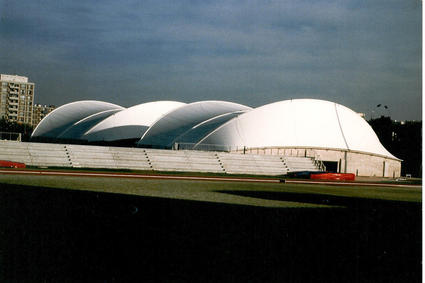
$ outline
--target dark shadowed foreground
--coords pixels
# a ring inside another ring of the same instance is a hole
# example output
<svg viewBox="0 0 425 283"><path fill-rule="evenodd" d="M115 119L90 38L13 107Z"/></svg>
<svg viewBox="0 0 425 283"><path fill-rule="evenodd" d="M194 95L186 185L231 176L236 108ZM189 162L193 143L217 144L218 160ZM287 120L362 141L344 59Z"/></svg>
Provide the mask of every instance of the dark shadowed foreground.
<svg viewBox="0 0 425 283"><path fill-rule="evenodd" d="M123 282L159 281L164 282L344 282L421 282L421 203L344 197L281 192L226 191L222 193L262 199L284 200L308 203L333 205L327 208L271 208L185 200L67 190L60 190L0 183L0 281L16 282Z"/></svg>

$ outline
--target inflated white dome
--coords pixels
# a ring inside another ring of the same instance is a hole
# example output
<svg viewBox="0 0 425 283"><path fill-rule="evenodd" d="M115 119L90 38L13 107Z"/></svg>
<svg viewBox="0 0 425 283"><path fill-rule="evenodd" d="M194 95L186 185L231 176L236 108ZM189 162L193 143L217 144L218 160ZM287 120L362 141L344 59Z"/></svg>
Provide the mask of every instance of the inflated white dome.
<svg viewBox="0 0 425 283"><path fill-rule="evenodd" d="M239 104L225 101L198 101L178 108L159 119L146 131L139 142L139 145L144 145L166 147L171 147L174 143L178 141L190 131L197 127L200 124L212 118L225 114L251 110L252 108ZM185 141L194 143L198 142L200 138L199 134L197 139L187 140ZM211 132L214 129L210 129Z"/></svg>
<svg viewBox="0 0 425 283"><path fill-rule="evenodd" d="M159 101L140 104L127 109L114 104L98 101L80 101L67 104L58 108L45 117L35 129L32 137L41 140L51 141L64 139L68 140L94 143L103 142L128 141L127 145L134 145L136 140L141 147L151 147L170 148L177 143L182 144L196 145L195 148L214 148L213 144L219 148L243 147L250 148L301 148L341 150L372 154L393 159L397 159L383 147L375 133L368 123L355 112L344 106L328 101L312 99L296 99L277 102L253 109L244 105L223 101L203 101L187 104L174 101Z"/></svg>
<svg viewBox="0 0 425 283"><path fill-rule="evenodd" d="M75 123L66 130L56 137L60 139L77 140L82 140L84 135L86 131L90 129L97 124L115 113L122 111L124 111L120 109L114 109L110 110L107 110L93 114Z"/></svg>
<svg viewBox="0 0 425 283"><path fill-rule="evenodd" d="M200 141L198 145L210 144L232 146L244 146L251 148L283 147L294 148L314 148L348 150L369 153L394 158L396 158L384 148L373 130L367 122L355 112L346 107L332 102L312 99L296 99L277 102L260 107L239 116L220 126Z"/></svg>
<svg viewBox="0 0 425 283"><path fill-rule="evenodd" d="M57 108L46 116L37 126L33 132L31 138L60 138L61 135L81 120L86 118L94 114L110 110L120 110L124 109L123 107L110 103L99 101L94 101L89 100L85 101L80 101L69 103ZM108 113L113 115L113 112ZM76 136L80 134L75 134Z"/></svg>
<svg viewBox="0 0 425 283"><path fill-rule="evenodd" d="M173 101L157 101L137 105L118 112L102 121L90 129L84 134L83 138L89 141L110 141L128 139L139 139L151 125L155 121L167 113L175 109L186 105L185 103Z"/></svg>

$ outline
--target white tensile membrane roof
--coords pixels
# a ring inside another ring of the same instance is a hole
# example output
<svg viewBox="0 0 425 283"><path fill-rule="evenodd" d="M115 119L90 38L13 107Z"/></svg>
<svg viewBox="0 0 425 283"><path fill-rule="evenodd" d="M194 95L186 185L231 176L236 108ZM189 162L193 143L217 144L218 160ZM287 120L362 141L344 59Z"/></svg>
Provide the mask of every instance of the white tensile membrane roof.
<svg viewBox="0 0 425 283"><path fill-rule="evenodd" d="M247 111L234 111L236 112L231 112L219 115L204 121L196 125L189 130L182 134L174 140L174 142L181 143L192 143L193 145L203 138L218 127L230 120L246 112Z"/></svg>
<svg viewBox="0 0 425 283"><path fill-rule="evenodd" d="M120 110L124 109L123 107L110 103L99 101L86 100L88 101L80 101L69 103L57 108L47 115L37 126L33 132L32 137L57 138L63 133L65 132L77 122L85 118L94 114L110 110Z"/></svg>
<svg viewBox="0 0 425 283"><path fill-rule="evenodd" d="M250 107L235 103L223 101L201 101L185 105L170 112L159 119L147 130L138 143L141 146L151 146L170 147L181 137L190 131L199 124L207 120L220 115L240 111L248 111L252 109ZM195 144L198 140L191 141Z"/></svg>
<svg viewBox="0 0 425 283"><path fill-rule="evenodd" d="M276 102L253 109L240 104L223 101L203 101L187 104L174 101L158 101L141 104L126 109L118 105L100 101L80 101L67 104L55 109L42 120L33 132L32 137L38 138L79 140L92 142L103 141L115 141L129 139L139 139L138 146L171 147L175 143L191 143L201 145L233 146L255 148L280 147L296 147L349 150L373 154L397 159L383 147L375 133L368 123L355 112L344 106L329 101L310 99L296 99Z"/></svg>
<svg viewBox="0 0 425 283"><path fill-rule="evenodd" d="M78 140L84 140L83 136L85 132L97 124L115 113L122 111L124 111L120 109L114 109L110 110L107 110L93 114L75 123L70 127L69 127L57 137L61 139Z"/></svg>
<svg viewBox="0 0 425 283"><path fill-rule="evenodd" d="M273 147L304 147L349 150L357 151L379 155L397 159L383 147L370 125L356 113L348 108L332 102L312 99L294 99L269 104L245 113L233 119L222 125L201 140L198 144L211 144L254 148Z"/></svg>
<svg viewBox="0 0 425 283"><path fill-rule="evenodd" d="M123 110L108 117L90 129L84 134L83 139L90 141L110 141L128 139L139 139L149 127L155 121L167 113L185 105L185 103L173 101L157 101L155 102L143 103Z"/></svg>

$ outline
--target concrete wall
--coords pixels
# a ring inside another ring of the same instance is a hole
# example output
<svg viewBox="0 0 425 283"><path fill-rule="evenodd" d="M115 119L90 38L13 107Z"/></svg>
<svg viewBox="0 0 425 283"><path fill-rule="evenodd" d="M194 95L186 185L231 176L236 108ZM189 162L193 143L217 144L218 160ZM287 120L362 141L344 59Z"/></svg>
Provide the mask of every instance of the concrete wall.
<svg viewBox="0 0 425 283"><path fill-rule="evenodd" d="M250 154L280 155L287 156L313 157L325 161L332 161L338 163L338 172L345 173L353 173L359 176L370 176L396 178L401 176L401 161L375 155L364 153L347 151L332 149L295 148L280 148L276 147L274 148L257 148L245 149L245 153ZM238 149L238 153L243 153L243 150Z"/></svg>

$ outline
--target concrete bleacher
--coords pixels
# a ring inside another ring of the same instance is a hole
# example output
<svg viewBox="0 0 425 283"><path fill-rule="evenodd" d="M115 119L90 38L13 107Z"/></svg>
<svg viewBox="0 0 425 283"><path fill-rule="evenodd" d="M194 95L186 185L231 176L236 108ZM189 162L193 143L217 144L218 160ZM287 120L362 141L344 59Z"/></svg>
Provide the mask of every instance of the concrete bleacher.
<svg viewBox="0 0 425 283"><path fill-rule="evenodd" d="M117 169L112 155L108 147L98 146L89 146L75 145L67 145L66 148L68 152L70 159L72 163L72 167L95 168L104 168Z"/></svg>
<svg viewBox="0 0 425 283"><path fill-rule="evenodd" d="M146 151L144 149L134 148L110 147L110 151L113 159L115 163L116 168L121 169L144 170L153 170L148 158Z"/></svg>
<svg viewBox="0 0 425 283"><path fill-rule="evenodd" d="M259 155L249 154L227 153L220 152L218 155L221 161L226 173L231 174L244 174L267 175L283 175L288 173L288 169L284 161L281 156L273 155Z"/></svg>
<svg viewBox="0 0 425 283"><path fill-rule="evenodd" d="M144 149L134 148L111 147L99 146L67 145L66 148L72 163L72 167L89 168L123 169L144 170L152 170Z"/></svg>
<svg viewBox="0 0 425 283"><path fill-rule="evenodd" d="M28 143L28 150L31 160L31 165L33 166L50 167L54 166L55 167L71 167L72 165L71 161L66 151L66 146L59 144L48 144Z"/></svg>
<svg viewBox="0 0 425 283"><path fill-rule="evenodd" d="M290 172L309 171L320 171L314 163L313 159L308 157L285 156L284 158Z"/></svg>
<svg viewBox="0 0 425 283"><path fill-rule="evenodd" d="M31 157L29 152L28 149L28 143L24 143L16 141L2 141L4 140L0 141L0 159L3 160L13 161L28 164L32 163Z"/></svg>
<svg viewBox="0 0 425 283"><path fill-rule="evenodd" d="M217 157L215 153L213 152L191 151L187 150L175 151L169 150L147 149L146 148L146 152L153 169L159 171L173 171L196 172L202 172L225 173L219 162Z"/></svg>
<svg viewBox="0 0 425 283"><path fill-rule="evenodd" d="M10 141L0 141L0 160L6 160L24 163L29 166L44 167L102 168L107 169L121 169L167 171L223 173L232 174L275 175L284 175L289 172L306 171L319 171L310 157L294 157L275 155L260 155L207 151L177 150L169 150L134 148L78 145L69 144L33 143Z"/></svg>

